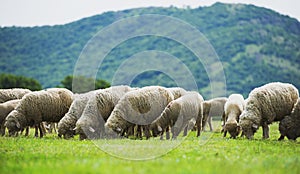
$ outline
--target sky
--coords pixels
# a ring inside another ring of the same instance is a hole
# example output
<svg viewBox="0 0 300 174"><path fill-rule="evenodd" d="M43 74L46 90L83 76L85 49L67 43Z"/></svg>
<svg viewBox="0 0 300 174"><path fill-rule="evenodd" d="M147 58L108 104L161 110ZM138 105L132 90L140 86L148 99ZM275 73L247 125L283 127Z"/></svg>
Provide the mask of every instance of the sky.
<svg viewBox="0 0 300 174"><path fill-rule="evenodd" d="M300 0L227 0L152 0L0 0L0 26L36 26L51 25L64 24L102 13L108 11L115 11L133 8L154 6L157 7L165 7L174 6L182 8L187 7L196 8L200 6L208 6L214 4L215 2L234 3L239 3L250 4L271 9L280 13L298 19L300 22Z"/></svg>

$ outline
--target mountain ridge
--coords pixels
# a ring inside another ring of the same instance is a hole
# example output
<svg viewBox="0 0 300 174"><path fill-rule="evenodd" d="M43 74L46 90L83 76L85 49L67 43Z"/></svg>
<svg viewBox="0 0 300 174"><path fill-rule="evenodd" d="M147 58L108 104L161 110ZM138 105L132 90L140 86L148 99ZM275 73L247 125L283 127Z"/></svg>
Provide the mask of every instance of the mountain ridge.
<svg viewBox="0 0 300 174"><path fill-rule="evenodd" d="M72 74L77 59L85 44L100 30L114 22L125 17L146 14L160 14L178 18L194 26L207 37L222 61L226 76L228 93L241 93L245 95L255 87L273 81L279 81L293 83L300 89L300 53L298 49L300 45L300 24L298 20L261 7L251 5L217 3L208 7L200 7L195 9L171 7L167 8L155 7L132 9L114 12L107 12L62 25L35 27L0 27L0 72L24 75L38 79L44 87L54 87L66 76ZM194 74L199 75L196 80L201 92L209 97L209 80L200 64L193 65L193 55L179 45L162 38L146 37L135 40L130 40L114 49L107 58L100 69L97 77L107 80L111 80L111 75L122 62L131 55L140 51L154 49L167 51L185 62ZM164 74L156 72L147 72L135 78L134 85L139 86L154 84L169 86L175 86ZM136 40L147 44L136 44ZM123 53L120 58L118 51Z"/></svg>

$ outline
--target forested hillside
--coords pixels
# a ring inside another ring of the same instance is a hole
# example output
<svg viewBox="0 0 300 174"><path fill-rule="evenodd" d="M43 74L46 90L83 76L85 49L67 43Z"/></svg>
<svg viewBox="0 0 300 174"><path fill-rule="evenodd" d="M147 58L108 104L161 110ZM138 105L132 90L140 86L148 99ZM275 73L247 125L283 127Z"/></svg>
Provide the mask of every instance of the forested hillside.
<svg viewBox="0 0 300 174"><path fill-rule="evenodd" d="M295 19L281 15L271 10L250 5L216 3L212 6L193 9L182 9L173 7L165 8L147 8L133 9L116 12L109 12L70 23L65 25L36 27L0 27L0 72L24 75L39 80L44 87L53 87L58 85L65 76L73 74L74 67L82 49L88 41L102 28L124 17L145 14L159 14L171 16L184 20L194 26L205 35L215 49L221 60L225 70L227 90L228 93L236 92L246 95L253 88L272 81L279 81L292 83L300 89L300 23ZM193 74L197 74L196 81L200 91L206 94L209 83L209 79L202 65L195 61L195 55L178 43L163 38L152 36L131 39L121 44L110 53L100 67L97 78L110 81L114 73L123 61L134 54L146 50L160 50L165 51L177 57L184 62ZM134 86L155 85L174 86L174 82L162 73L152 71L141 74L133 81Z"/></svg>

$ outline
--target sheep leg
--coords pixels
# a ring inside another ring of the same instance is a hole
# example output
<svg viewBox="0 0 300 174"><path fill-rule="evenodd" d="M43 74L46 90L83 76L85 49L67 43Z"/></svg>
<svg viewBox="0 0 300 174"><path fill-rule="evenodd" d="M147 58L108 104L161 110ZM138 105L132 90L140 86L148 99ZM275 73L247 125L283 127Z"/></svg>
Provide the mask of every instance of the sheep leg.
<svg viewBox="0 0 300 174"><path fill-rule="evenodd" d="M166 139L169 140L170 138L170 127L168 125L165 130L166 134Z"/></svg>
<svg viewBox="0 0 300 174"><path fill-rule="evenodd" d="M137 125L136 136L135 135L136 139L142 139L142 134L141 136L142 132L141 127L140 125Z"/></svg>
<svg viewBox="0 0 300 174"><path fill-rule="evenodd" d="M227 133L227 130L224 130L224 134L223 137L226 137Z"/></svg>
<svg viewBox="0 0 300 174"><path fill-rule="evenodd" d="M43 129L44 127L42 123L40 124L38 124L38 128L40 133L40 138L42 138L44 134L43 131L45 130Z"/></svg>
<svg viewBox="0 0 300 174"><path fill-rule="evenodd" d="M37 125L33 126L35 127L35 136L37 139L38 135L38 126Z"/></svg>
<svg viewBox="0 0 300 174"><path fill-rule="evenodd" d="M172 135L172 139L175 140L177 136L177 130L176 132L175 127L172 127L171 129Z"/></svg>
<svg viewBox="0 0 300 174"><path fill-rule="evenodd" d="M147 140L150 138L151 134L150 133L150 129L149 125L145 125L144 127L143 125L143 131L145 136Z"/></svg>
<svg viewBox="0 0 300 174"><path fill-rule="evenodd" d="M29 134L29 127L30 129L29 125L27 128L26 126L25 132L25 136L28 136Z"/></svg>
<svg viewBox="0 0 300 174"><path fill-rule="evenodd" d="M4 136L5 134L5 130L4 121L1 125L1 129L0 130L1 136Z"/></svg>
<svg viewBox="0 0 300 174"><path fill-rule="evenodd" d="M187 136L188 129L188 125L187 124L184 128L183 136Z"/></svg>
<svg viewBox="0 0 300 174"><path fill-rule="evenodd" d="M198 138L200 136L201 126L202 128L201 124L201 120L199 119L198 118L196 122L197 132L197 136Z"/></svg>
<svg viewBox="0 0 300 174"><path fill-rule="evenodd" d="M56 123L52 123L53 129L55 134L56 133L57 133L56 127Z"/></svg>
<svg viewBox="0 0 300 174"><path fill-rule="evenodd" d="M163 139L164 131L162 131L160 138L160 140L163 140L164 138Z"/></svg>
<svg viewBox="0 0 300 174"><path fill-rule="evenodd" d="M269 137L269 127L265 122L265 125L264 123L262 127L263 129L263 137L264 139L268 139Z"/></svg>
<svg viewBox="0 0 300 174"><path fill-rule="evenodd" d="M205 131L206 123L207 125L207 119L209 118L205 119L204 118L203 116L202 126L202 130ZM209 117L208 115L207 117Z"/></svg>
<svg viewBox="0 0 300 174"><path fill-rule="evenodd" d="M43 135L47 133L45 132L47 132L45 127L43 123L40 123L39 127L42 131Z"/></svg>
<svg viewBox="0 0 300 174"><path fill-rule="evenodd" d="M209 116L208 121L209 126L210 128L210 132L214 131L213 130L212 123L212 116Z"/></svg>

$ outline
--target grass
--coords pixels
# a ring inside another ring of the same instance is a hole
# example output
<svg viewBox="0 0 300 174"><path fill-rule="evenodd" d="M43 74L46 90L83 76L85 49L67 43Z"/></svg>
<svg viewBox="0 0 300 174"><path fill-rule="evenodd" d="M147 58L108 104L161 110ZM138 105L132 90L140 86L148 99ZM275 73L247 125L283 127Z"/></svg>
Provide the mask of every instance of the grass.
<svg viewBox="0 0 300 174"><path fill-rule="evenodd" d="M300 141L293 142L286 140L280 142L276 140L279 136L278 130L278 123L271 126L270 140L261 140L261 129L255 135L255 140L249 140L242 138L235 139L223 138L220 133L205 133L199 138L195 138L195 132L191 132L187 138L179 138L173 141L161 141L157 139L143 140L126 140L128 139L117 140L79 141L77 137L71 140L66 140L60 139L54 134L48 134L43 139L37 138L20 136L15 138L9 137L0 137L0 173L97 173L199 173L270 173L274 174L279 173L300 173ZM152 159L148 160L141 160L144 156ZM174 148L169 152L168 145ZM123 159L127 157L136 160ZM155 154L158 150L160 154ZM135 154L131 156L128 154Z"/></svg>

